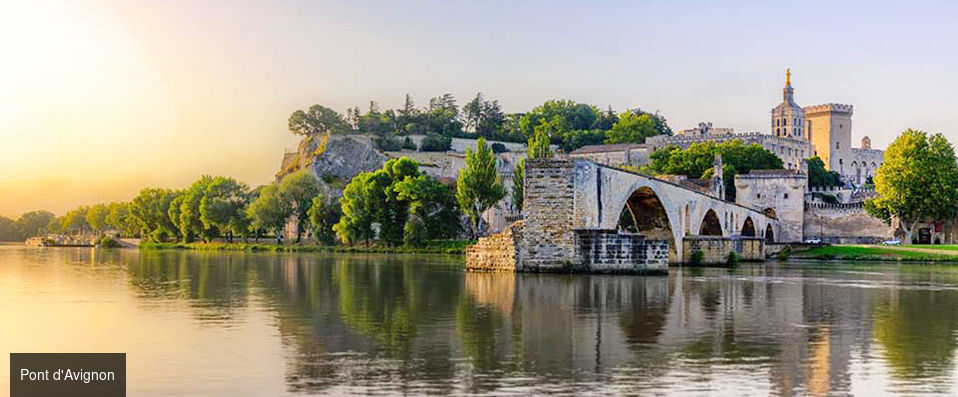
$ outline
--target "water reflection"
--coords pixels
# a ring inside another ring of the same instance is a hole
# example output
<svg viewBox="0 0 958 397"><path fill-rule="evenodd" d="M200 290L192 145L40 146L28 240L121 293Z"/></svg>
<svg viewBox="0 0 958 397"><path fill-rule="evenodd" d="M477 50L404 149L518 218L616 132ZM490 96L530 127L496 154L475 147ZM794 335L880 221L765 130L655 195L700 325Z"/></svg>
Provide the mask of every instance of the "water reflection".
<svg viewBox="0 0 958 397"><path fill-rule="evenodd" d="M277 335L261 335L264 344L276 336L281 341L285 392L481 393L532 393L565 392L818 395L866 394L885 391L905 393L954 393L956 333L958 329L958 272L953 268L789 265L771 264L734 269L673 269L668 277L463 273L458 258L367 255L288 255L170 251L158 252L67 250L57 255L25 250L18 255L27 262L81 267L87 271L112 272L126 279L134 298L145 310L181 311L195 323L195 330L248 327L257 312L266 312ZM224 359L223 366L244 365ZM0 263L11 255L0 251Z"/></svg>

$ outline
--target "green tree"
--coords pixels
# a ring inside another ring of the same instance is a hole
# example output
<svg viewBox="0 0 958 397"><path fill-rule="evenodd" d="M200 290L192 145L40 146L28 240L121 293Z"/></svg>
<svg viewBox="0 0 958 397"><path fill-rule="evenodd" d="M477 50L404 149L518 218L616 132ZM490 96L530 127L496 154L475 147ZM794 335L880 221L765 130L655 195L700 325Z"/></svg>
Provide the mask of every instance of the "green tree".
<svg viewBox="0 0 958 397"><path fill-rule="evenodd" d="M469 216L474 236L479 236L480 234L482 220L481 215L505 196L506 190L503 185L502 178L498 171L496 159L483 137L477 141L476 151L467 148L465 161L467 166L460 170L457 181L457 199L463 212Z"/></svg>
<svg viewBox="0 0 958 397"><path fill-rule="evenodd" d="M823 187L842 186L843 184L842 179L840 174L834 171L826 170L823 161L817 156L807 159L808 171L808 185L811 187Z"/></svg>
<svg viewBox="0 0 958 397"><path fill-rule="evenodd" d="M462 134L462 124L459 120L459 109L456 103L454 96L450 94L446 94L430 99L429 105L422 118L422 127L425 132L430 132L447 136L458 136Z"/></svg>
<svg viewBox="0 0 958 397"><path fill-rule="evenodd" d="M52 229L48 227L51 223L57 221L56 216L51 212L43 210L37 210L24 213L16 222L16 228L23 239L35 236L40 236L45 233L55 233L59 231L59 227Z"/></svg>
<svg viewBox="0 0 958 397"><path fill-rule="evenodd" d="M417 238L410 238L408 228L413 228L413 232L425 231L422 236L429 239L450 239L456 237L460 231L460 220L457 199L451 190L440 182L425 175L406 176L394 185L393 190L398 193L396 199L410 203L408 210L410 216L404 229L404 242L415 241L414 245L418 244L421 240ZM422 225L407 225L410 220Z"/></svg>
<svg viewBox="0 0 958 397"><path fill-rule="evenodd" d="M136 221L133 218L130 213L130 203L117 203L115 202L108 205L109 210L106 219L106 224L110 227L121 232L123 235L133 235L139 233L139 228Z"/></svg>
<svg viewBox="0 0 958 397"><path fill-rule="evenodd" d="M61 220L61 230L68 232L72 232L83 233L90 228L86 220L86 215L89 209L87 206L82 206L66 213Z"/></svg>
<svg viewBox="0 0 958 397"><path fill-rule="evenodd" d="M514 208L520 212L523 210L525 167L525 159L520 156L520 158L514 169L512 183L512 203Z"/></svg>
<svg viewBox="0 0 958 397"><path fill-rule="evenodd" d="M712 176L714 158L715 154L721 154L723 162L723 178L725 182L726 196L730 199L734 199L735 195L734 184L734 174L746 174L755 169L783 169L783 164L780 158L756 144L746 145L739 139L728 142L701 142L692 144L685 150L673 145L668 146L656 151L650 156L651 161L647 171L657 174L663 174L684 175L689 178L701 178L706 179Z"/></svg>
<svg viewBox="0 0 958 397"><path fill-rule="evenodd" d="M530 137L527 145L527 149L529 158L550 158L553 156L553 152L550 146L550 141L548 136L544 131L540 131Z"/></svg>
<svg viewBox="0 0 958 397"><path fill-rule="evenodd" d="M418 236L407 236L419 242L424 238L450 238L458 232L458 216L455 200L448 188L427 176L421 174L415 161L404 157L387 161L380 170L360 174L347 185L340 200L343 215L333 228L341 241L346 244L367 241L377 238L384 243L392 245L410 241L405 234L414 232ZM378 225L379 232L377 237L374 225Z"/></svg>
<svg viewBox="0 0 958 397"><path fill-rule="evenodd" d="M207 227L201 219L200 205L206 194L207 188L214 180L213 176L203 175L200 179L194 182L184 193L179 205L178 217L174 219L172 214L170 219L177 223L180 232L180 236L184 242L188 242L192 241L194 237L199 237L208 242L215 236L217 231L214 227Z"/></svg>
<svg viewBox="0 0 958 397"><path fill-rule="evenodd" d="M291 213L296 217L297 227L297 232L296 243L300 242L302 234L307 228L309 221L308 212L313 200L320 192L319 180L314 176L310 170L305 169L286 176L279 184L278 191L282 199L286 201L293 212Z"/></svg>
<svg viewBox="0 0 958 397"><path fill-rule="evenodd" d="M306 136L318 134L333 133L341 133L348 129L347 125L342 116L335 111L321 105L316 104L309 107L306 111L300 110L293 112L288 121L288 128L292 133Z"/></svg>
<svg viewBox="0 0 958 397"><path fill-rule="evenodd" d="M620 115L619 120L615 122L611 130L607 133L607 137L605 143L609 144L622 143L644 143L647 137L654 136L659 134L654 120L652 116L648 114L641 114L635 113L630 109Z"/></svg>
<svg viewBox="0 0 958 397"><path fill-rule="evenodd" d="M599 119L599 112L596 107L586 104L579 104L570 100L549 100L522 116L520 120L520 128L525 136L531 136L537 127L543 124L551 124L551 128L557 128L561 125L563 130L591 130Z"/></svg>
<svg viewBox="0 0 958 397"><path fill-rule="evenodd" d="M336 237L333 227L341 219L341 210L338 201L331 200L326 196L321 194L313 198L308 214L309 223L314 237L317 241L325 245L331 245L335 243Z"/></svg>
<svg viewBox="0 0 958 397"><path fill-rule="evenodd" d="M486 137L491 137L501 131L505 120L505 116L498 101L489 101L484 99L482 93L477 93L476 97L471 101L465 104L462 109L462 115L464 122L466 131L476 133L481 136Z"/></svg>
<svg viewBox="0 0 958 397"><path fill-rule="evenodd" d="M231 178L221 177L215 177L206 187L205 193L200 202L200 218L205 229L216 229L225 233L228 242L233 242L233 235L241 235L248 238L250 222L245 210L248 203L248 186Z"/></svg>
<svg viewBox="0 0 958 397"><path fill-rule="evenodd" d="M289 202L279 193L279 184L274 183L266 186L261 189L256 199L251 202L247 209L247 214L254 229L261 229L270 231L276 236L280 236L288 218L292 215L294 210Z"/></svg>
<svg viewBox="0 0 958 397"><path fill-rule="evenodd" d="M18 241L23 240L16 226L16 222L11 219L6 217L0 216L0 241Z"/></svg>
<svg viewBox="0 0 958 397"><path fill-rule="evenodd" d="M107 204L100 203L102 204L96 204L90 207L85 216L86 223L90 226L95 233L101 232L108 227L106 219L109 214L109 208Z"/></svg>
<svg viewBox="0 0 958 397"><path fill-rule="evenodd" d="M140 191L138 195L132 200L129 207L130 215L139 226L141 237L154 241L161 241L167 237L177 237L179 229L168 214L173 200L183 194L178 191L156 188L148 188Z"/></svg>
<svg viewBox="0 0 958 397"><path fill-rule="evenodd" d="M877 197L867 200L865 207L870 214L889 223L894 219L898 219L905 234L907 242L911 242L914 229L918 222L929 220L942 221L953 219L958 211L958 168L953 147L942 134L930 135L922 131L907 129L885 150L885 160L878 169L874 180Z"/></svg>

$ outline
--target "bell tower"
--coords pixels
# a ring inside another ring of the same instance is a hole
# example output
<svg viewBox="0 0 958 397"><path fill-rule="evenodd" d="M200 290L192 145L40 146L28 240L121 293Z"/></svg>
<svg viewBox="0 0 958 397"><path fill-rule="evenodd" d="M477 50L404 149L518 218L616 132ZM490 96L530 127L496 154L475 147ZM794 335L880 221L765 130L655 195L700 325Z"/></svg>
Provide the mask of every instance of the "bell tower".
<svg viewBox="0 0 958 397"><path fill-rule="evenodd" d="M790 68L786 70L785 86L783 89L783 102L771 110L771 131L775 136L787 138L804 139L805 118L804 110L794 102L794 90L791 85L791 75Z"/></svg>

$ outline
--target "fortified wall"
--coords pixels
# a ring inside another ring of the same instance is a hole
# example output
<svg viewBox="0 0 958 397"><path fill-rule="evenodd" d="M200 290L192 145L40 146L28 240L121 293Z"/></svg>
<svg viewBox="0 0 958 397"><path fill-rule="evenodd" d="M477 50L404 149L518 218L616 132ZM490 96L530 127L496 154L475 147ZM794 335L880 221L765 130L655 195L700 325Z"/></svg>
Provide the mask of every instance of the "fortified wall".
<svg viewBox="0 0 958 397"><path fill-rule="evenodd" d="M895 228L868 214L864 209L864 202L839 204L806 203L804 215L804 238L819 238L826 243L878 243L895 237Z"/></svg>

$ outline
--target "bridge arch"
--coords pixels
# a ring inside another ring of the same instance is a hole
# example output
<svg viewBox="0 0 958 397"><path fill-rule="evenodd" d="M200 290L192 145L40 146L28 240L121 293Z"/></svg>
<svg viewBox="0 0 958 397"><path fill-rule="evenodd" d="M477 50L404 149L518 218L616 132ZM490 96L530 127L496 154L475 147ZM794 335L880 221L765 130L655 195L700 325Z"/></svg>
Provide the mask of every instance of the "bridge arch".
<svg viewBox="0 0 958 397"><path fill-rule="evenodd" d="M675 231L682 229L673 227L674 220L670 216L659 194L649 186L643 186L634 190L624 203L618 221L617 229L637 233L642 235L649 239L668 241L670 260L675 260L677 256L677 249Z"/></svg>
<svg viewBox="0 0 958 397"><path fill-rule="evenodd" d="M756 233L755 232L755 226L753 222L751 217L746 217L745 221L743 224L741 231L741 236L755 237Z"/></svg>
<svg viewBox="0 0 958 397"><path fill-rule="evenodd" d="M719 236L723 236L721 222L713 209L709 209L705 214L702 221L701 225L699 229L699 235Z"/></svg>
<svg viewBox="0 0 958 397"><path fill-rule="evenodd" d="M774 242L774 232L771 224L766 225L765 235L765 239L766 243Z"/></svg>

